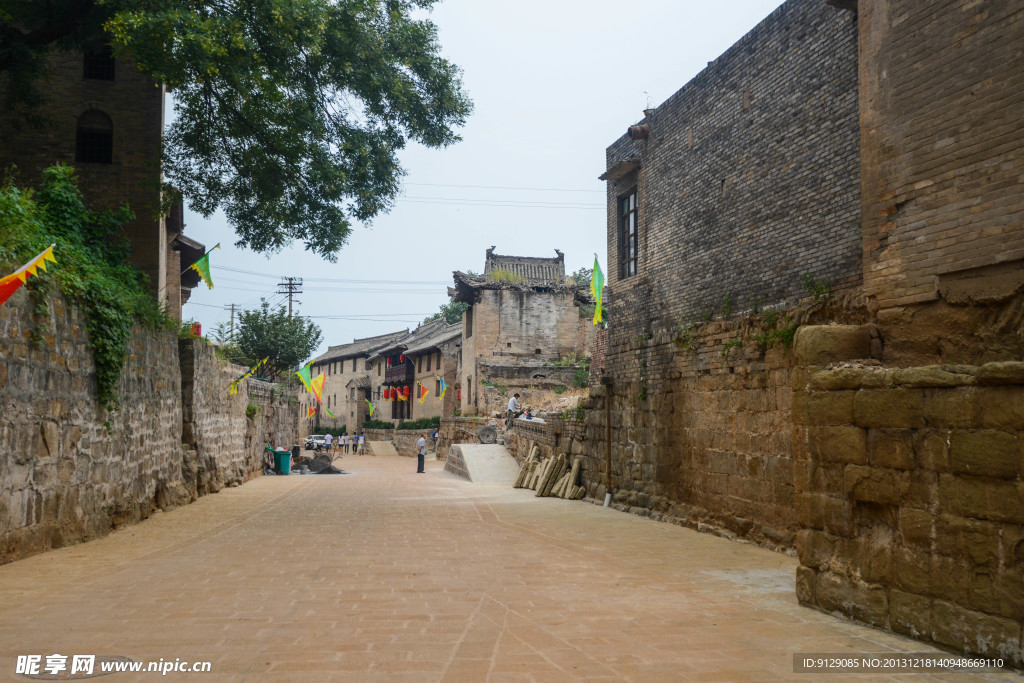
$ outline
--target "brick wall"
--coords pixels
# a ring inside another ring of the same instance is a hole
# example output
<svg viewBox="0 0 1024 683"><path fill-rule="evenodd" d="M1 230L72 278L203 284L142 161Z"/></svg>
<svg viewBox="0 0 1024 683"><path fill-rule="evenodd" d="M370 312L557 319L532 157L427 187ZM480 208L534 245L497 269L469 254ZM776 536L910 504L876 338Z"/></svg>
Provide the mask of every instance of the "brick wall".
<svg viewBox="0 0 1024 683"><path fill-rule="evenodd" d="M669 326L721 309L727 295L734 310L793 300L807 293L800 277L806 273L837 288L859 286L861 275L857 76L857 27L855 14L834 9L821 0L789 0L644 119L650 127L650 139L633 141L624 136L607 149L608 169L629 158L640 161L640 169L608 183L608 287L605 297L611 323L609 335L634 335L654 324ZM639 205L638 275L622 279L618 267L618 198L637 188Z"/></svg>
<svg viewBox="0 0 1024 683"><path fill-rule="evenodd" d="M800 532L796 542L801 564L797 576L797 594L801 603L961 651L1002 658L1019 666L1022 662L1022 625L1024 621L1024 362L1007 362L973 366L946 365L898 370L850 367L812 372L795 397L793 415L797 425L795 481Z"/></svg>
<svg viewBox="0 0 1024 683"><path fill-rule="evenodd" d="M981 287L969 298L984 301L987 274L997 277L1007 266L1018 275L1010 290L1021 285L1020 273L1024 267L1024 196L1019 185L1024 169L1024 131L1019 122L1024 102L1024 51L1020 50L1024 8L1018 2L978 2L974 0L937 0L923 5L909 0L888 0L860 3L861 133L862 137L864 288L883 308L937 299L944 285L970 275Z"/></svg>

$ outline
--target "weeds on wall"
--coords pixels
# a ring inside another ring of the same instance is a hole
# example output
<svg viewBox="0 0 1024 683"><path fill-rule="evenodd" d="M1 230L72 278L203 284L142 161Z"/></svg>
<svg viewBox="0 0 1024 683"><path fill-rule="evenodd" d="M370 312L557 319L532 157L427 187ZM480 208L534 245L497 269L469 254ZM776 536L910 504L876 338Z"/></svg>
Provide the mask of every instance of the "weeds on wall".
<svg viewBox="0 0 1024 683"><path fill-rule="evenodd" d="M818 280L809 273L805 273L801 275L801 280L808 294L818 303L826 300L833 295L833 289L825 280Z"/></svg>
<svg viewBox="0 0 1024 683"><path fill-rule="evenodd" d="M586 412L582 406L577 405L575 408L568 408L562 411L561 415L562 421L569 421L573 420L580 421L584 421Z"/></svg>
<svg viewBox="0 0 1024 683"><path fill-rule="evenodd" d="M561 385L556 385L552 387L552 390L556 395L560 395L564 393L568 390L568 387Z"/></svg>
<svg viewBox="0 0 1024 683"><path fill-rule="evenodd" d="M260 409L259 405L253 402L249 402L246 409L246 417L250 420L254 420Z"/></svg>
<svg viewBox="0 0 1024 683"><path fill-rule="evenodd" d="M100 405L109 410L116 409L118 387L133 326L139 324L154 329L173 329L175 323L148 290L146 276L128 261L131 246L124 237L124 225L135 216L126 205L114 210L99 212L88 209L78 188L74 168L58 163L44 170L42 184L38 192L17 187L7 178L0 189L0 263L20 265L54 242L57 261L48 271L39 273L33 295L43 300L52 286L85 311L91 349L95 364ZM36 304L36 317L48 316L50 311Z"/></svg>
<svg viewBox="0 0 1024 683"><path fill-rule="evenodd" d="M723 344L721 354L723 361L728 362L732 352L732 350L742 346L742 340L732 340Z"/></svg>
<svg viewBox="0 0 1024 683"><path fill-rule="evenodd" d="M698 348L698 325L694 322L690 322L677 326L674 330L672 341L677 347L689 353L695 353Z"/></svg>
<svg viewBox="0 0 1024 683"><path fill-rule="evenodd" d="M488 278L493 281L501 283L515 284L524 282L524 278L506 269L494 269L488 274Z"/></svg>

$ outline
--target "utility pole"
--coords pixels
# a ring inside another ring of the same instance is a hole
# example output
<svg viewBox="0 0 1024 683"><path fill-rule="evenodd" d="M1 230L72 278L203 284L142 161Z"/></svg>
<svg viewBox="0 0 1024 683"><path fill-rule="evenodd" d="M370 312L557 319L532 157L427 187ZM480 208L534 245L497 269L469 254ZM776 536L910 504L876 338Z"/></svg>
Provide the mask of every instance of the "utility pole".
<svg viewBox="0 0 1024 683"><path fill-rule="evenodd" d="M292 277L283 277L278 286L279 288L278 294L288 294L288 310L289 318L292 318L292 303L293 295L302 293L302 278Z"/></svg>
<svg viewBox="0 0 1024 683"><path fill-rule="evenodd" d="M235 312L237 305L232 303L232 304L222 307L226 310L230 310L231 314L230 325L230 333L229 341L234 342L234 322Z"/></svg>

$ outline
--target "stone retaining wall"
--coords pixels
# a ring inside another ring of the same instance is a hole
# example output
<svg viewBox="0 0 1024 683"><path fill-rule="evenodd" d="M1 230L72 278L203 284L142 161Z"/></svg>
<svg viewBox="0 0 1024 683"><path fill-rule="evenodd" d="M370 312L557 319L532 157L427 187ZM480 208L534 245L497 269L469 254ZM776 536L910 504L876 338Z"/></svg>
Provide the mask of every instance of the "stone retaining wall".
<svg viewBox="0 0 1024 683"><path fill-rule="evenodd" d="M1003 658L1021 665L1024 616L1024 362L1000 362L977 366L952 365L898 369L851 367L808 372L805 387L794 395L796 512L801 529L796 544L801 564L797 576L797 596L803 604L965 652Z"/></svg>
<svg viewBox="0 0 1024 683"><path fill-rule="evenodd" d="M286 394L262 382L247 381L236 396L228 396L227 383L245 370L216 361L212 347L199 341L178 342L173 331L134 329L119 386L119 409L109 413L99 407L94 363L88 344L85 315L56 294L48 297L48 314L41 321L24 287L0 308L0 505L0 563L96 537L118 526L142 520L158 508L171 508L226 486L241 483L259 473L263 441L294 443L299 422ZM258 409L252 419L245 415L250 402Z"/></svg>
<svg viewBox="0 0 1024 683"><path fill-rule="evenodd" d="M442 417L437 447L437 457L442 460L446 459L451 445L457 443L481 443L476 435L476 431L479 427L490 423L492 419L484 417Z"/></svg>
<svg viewBox="0 0 1024 683"><path fill-rule="evenodd" d="M157 508L189 502L181 471L181 386L177 360L177 341L173 332L135 329L119 385L120 409L110 413L99 407L94 363L88 345L85 315L56 295L46 297L49 312L40 320L24 287L0 308L0 445L0 563L101 535L114 527L144 519ZM44 322L49 327L37 344L31 338Z"/></svg>

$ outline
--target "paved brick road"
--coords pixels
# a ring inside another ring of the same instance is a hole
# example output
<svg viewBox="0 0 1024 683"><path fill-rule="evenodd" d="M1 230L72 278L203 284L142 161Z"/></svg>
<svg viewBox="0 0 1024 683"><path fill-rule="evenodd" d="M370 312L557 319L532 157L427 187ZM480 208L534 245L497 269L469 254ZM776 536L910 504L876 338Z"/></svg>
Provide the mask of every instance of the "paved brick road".
<svg viewBox="0 0 1024 683"><path fill-rule="evenodd" d="M211 660L213 674L191 676L191 680L452 680L605 680L609 681L823 679L815 675L793 675L793 652L888 652L926 649L919 644L798 607L793 594L794 558L584 503L535 498L531 492L464 482L432 463L418 476L413 458L347 456L341 463L352 475L264 477L93 541L0 567L0 679L14 676L16 654L96 654L128 656L134 660ZM155 680L156 674L140 674L134 680ZM131 680L130 674L116 674L111 680Z"/></svg>

